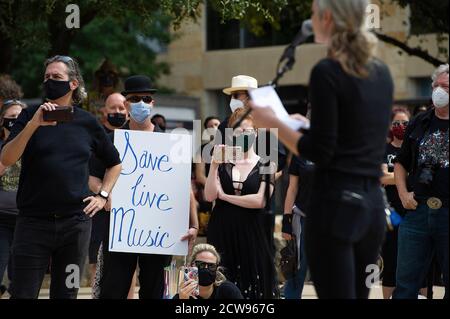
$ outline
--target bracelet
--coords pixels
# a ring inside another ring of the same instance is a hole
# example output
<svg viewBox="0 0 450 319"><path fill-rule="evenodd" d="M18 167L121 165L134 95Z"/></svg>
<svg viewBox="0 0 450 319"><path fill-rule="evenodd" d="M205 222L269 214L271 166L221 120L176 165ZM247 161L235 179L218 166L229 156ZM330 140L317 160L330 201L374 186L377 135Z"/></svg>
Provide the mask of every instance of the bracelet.
<svg viewBox="0 0 450 319"><path fill-rule="evenodd" d="M190 229L194 229L198 230L199 228L195 226L190 226L189 230Z"/></svg>

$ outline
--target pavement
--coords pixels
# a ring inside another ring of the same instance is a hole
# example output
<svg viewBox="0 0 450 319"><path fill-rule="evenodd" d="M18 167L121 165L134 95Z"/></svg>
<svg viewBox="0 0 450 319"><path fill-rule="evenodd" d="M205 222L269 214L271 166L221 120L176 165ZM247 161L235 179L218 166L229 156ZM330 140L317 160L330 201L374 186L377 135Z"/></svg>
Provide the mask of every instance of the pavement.
<svg viewBox="0 0 450 319"><path fill-rule="evenodd" d="M302 296L302 299L318 299L313 285L309 283L310 284L305 284L304 289ZM382 290L380 286L376 286L371 290L370 294L369 299L382 299ZM91 299L91 288L81 288L78 295L78 299ZM434 294L433 299L442 299L444 295L444 288L435 286L433 290ZM39 299L49 299L49 289L42 289L40 293ZM138 297L137 291L135 296L137 300Z"/></svg>

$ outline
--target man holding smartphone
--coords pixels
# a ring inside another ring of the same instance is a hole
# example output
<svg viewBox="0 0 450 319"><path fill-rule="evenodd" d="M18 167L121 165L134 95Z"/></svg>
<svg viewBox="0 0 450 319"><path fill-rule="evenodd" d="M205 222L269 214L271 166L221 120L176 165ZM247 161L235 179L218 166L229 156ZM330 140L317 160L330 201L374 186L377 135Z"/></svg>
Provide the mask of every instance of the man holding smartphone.
<svg viewBox="0 0 450 319"><path fill-rule="evenodd" d="M77 63L69 56L55 56L45 62L45 77L44 86L47 102L38 107L33 107L23 110L12 129L0 156L0 160L5 166L10 166L20 159L22 164L17 199L19 212L12 250L12 299L36 299L51 259L51 276L50 299L76 299L78 291L79 284L88 249L91 226L91 217L104 207L121 170L121 162L117 151L104 130L93 115L75 106L84 98L84 83ZM88 172L89 160L92 154L96 154L107 168L101 190L92 197L88 187ZM45 111L52 119L51 112L58 111L61 106L73 112L72 118L64 118L69 122L47 121L43 120Z"/></svg>

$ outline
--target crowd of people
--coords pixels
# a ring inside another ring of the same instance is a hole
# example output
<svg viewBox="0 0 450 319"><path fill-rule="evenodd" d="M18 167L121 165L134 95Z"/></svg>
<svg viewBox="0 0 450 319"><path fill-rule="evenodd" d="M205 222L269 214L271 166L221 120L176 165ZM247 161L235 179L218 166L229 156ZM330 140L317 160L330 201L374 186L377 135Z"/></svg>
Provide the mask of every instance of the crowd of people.
<svg viewBox="0 0 450 319"><path fill-rule="evenodd" d="M440 66L431 76L432 106L412 117L407 107L394 107L394 84L387 66L374 56L375 41L363 29L367 0L344 1L315 0L312 19L316 42L328 45L329 55L313 68L310 81L310 106L307 114L292 115L310 126L309 130L293 131L268 107L254 104L249 93L258 87L258 80L248 75L236 75L222 92L230 97L230 115L223 119L211 115L204 122L204 143L197 154L190 194L189 224L182 241L188 241L189 253L187 266L198 268L198 278L181 281L176 299L272 299L276 298L301 299L305 279L309 271L319 298L369 298L368 267L383 261L382 280L384 297L397 299L416 298L427 285L426 279L434 257L439 266L446 299L448 295L448 268L449 64ZM88 99L79 65L74 58L58 55L45 60L43 82L45 101L42 105L29 107L23 102L20 87L8 76L0 76L0 280L8 270L7 290L13 299L38 298L45 274L51 272L50 299L77 298L78 287L67 285L67 265L76 265L82 274L87 259L94 299L133 299L138 282L140 299L161 299L164 292L164 269L172 262L172 255L109 252L109 225L114 186L120 175L122 167L120 156L114 145L114 129L164 133L168 128L164 116L152 113L157 100L157 90L147 75L133 75L124 81L124 90L117 90L118 73L106 62L96 75L97 87ZM293 241L297 250L294 275L286 280L282 291L275 261L274 226L274 194L277 182L284 174L289 180L283 206L282 237L287 241ZM46 120L44 115L63 108L70 108L72 121L61 124L57 119ZM274 136L280 143L268 150L278 158L276 165L258 148ZM204 236L205 244L196 244L200 236ZM391 219L394 215L402 218L397 224Z"/></svg>

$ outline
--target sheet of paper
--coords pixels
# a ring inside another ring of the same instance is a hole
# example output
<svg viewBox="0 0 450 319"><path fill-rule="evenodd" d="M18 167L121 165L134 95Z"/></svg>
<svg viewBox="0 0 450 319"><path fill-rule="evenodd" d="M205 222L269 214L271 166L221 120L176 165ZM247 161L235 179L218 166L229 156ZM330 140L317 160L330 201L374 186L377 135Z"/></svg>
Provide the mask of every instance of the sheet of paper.
<svg viewBox="0 0 450 319"><path fill-rule="evenodd" d="M280 98L275 90L272 86L267 86L249 91L251 96L252 100L256 106L261 107L271 107L277 117L292 129L294 130L298 130L302 128L309 129L309 124L299 120L291 118L282 103Z"/></svg>

